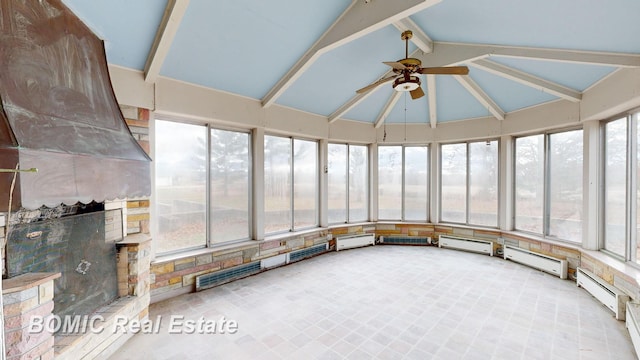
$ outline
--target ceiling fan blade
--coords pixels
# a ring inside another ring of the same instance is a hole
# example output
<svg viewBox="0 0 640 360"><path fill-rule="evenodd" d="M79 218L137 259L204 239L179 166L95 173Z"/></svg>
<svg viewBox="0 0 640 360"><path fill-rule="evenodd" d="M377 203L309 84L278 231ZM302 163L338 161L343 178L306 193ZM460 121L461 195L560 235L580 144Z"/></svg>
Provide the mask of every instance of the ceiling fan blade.
<svg viewBox="0 0 640 360"><path fill-rule="evenodd" d="M421 68L417 71L422 74L445 75L466 75L470 72L467 66L452 66L450 67L431 67Z"/></svg>
<svg viewBox="0 0 640 360"><path fill-rule="evenodd" d="M418 99L424 96L425 94L421 87L420 86L414 90L410 91L411 98L414 100Z"/></svg>
<svg viewBox="0 0 640 360"><path fill-rule="evenodd" d="M379 86L380 85L393 80L397 77L396 76L392 76L377 81L369 85L355 91L359 94L367 92Z"/></svg>
<svg viewBox="0 0 640 360"><path fill-rule="evenodd" d="M403 70L405 69L405 65L403 63L397 62L382 62L385 64L393 68L394 69L399 70Z"/></svg>

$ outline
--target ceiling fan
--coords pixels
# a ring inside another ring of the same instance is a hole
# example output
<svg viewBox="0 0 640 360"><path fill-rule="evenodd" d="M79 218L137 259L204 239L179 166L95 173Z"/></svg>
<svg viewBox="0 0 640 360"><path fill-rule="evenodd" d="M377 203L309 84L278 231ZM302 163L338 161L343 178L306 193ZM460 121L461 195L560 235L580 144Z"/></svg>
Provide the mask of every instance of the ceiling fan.
<svg viewBox="0 0 640 360"><path fill-rule="evenodd" d="M356 91L359 94L365 93L377 87L382 84L393 81L393 87L396 91L405 92L410 92L412 99L417 99L424 96L424 92L420 86L421 84L418 74L447 75L467 75L469 71L468 67L464 66L438 67L421 67L421 61L416 58L408 58L408 42L413 36L412 31L406 30L401 34L401 38L405 41L405 58L394 62L382 62L393 68L394 75L377 81Z"/></svg>

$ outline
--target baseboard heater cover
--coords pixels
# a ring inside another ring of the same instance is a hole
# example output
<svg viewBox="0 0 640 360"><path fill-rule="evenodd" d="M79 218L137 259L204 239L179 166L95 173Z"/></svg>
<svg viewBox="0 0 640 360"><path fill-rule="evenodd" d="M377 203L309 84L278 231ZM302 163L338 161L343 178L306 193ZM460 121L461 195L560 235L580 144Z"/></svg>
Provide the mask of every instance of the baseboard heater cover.
<svg viewBox="0 0 640 360"><path fill-rule="evenodd" d="M505 245L503 256L505 260L511 260L537 269L560 277L562 279L567 279L568 269L568 263L566 260L534 252L521 248L508 245Z"/></svg>
<svg viewBox="0 0 640 360"><path fill-rule="evenodd" d="M253 262L210 273L197 276L195 280L196 284L196 291L200 291L232 281L258 273L261 271L261 262L258 261Z"/></svg>
<svg viewBox="0 0 640 360"><path fill-rule="evenodd" d="M269 269L277 267L284 265L288 262L288 254L281 254L279 255L270 257L263 259L260 262L262 270L263 269Z"/></svg>
<svg viewBox="0 0 640 360"><path fill-rule="evenodd" d="M356 234L354 235L348 235L340 236L336 237L336 251L366 246L371 245L375 245L375 234Z"/></svg>
<svg viewBox="0 0 640 360"><path fill-rule="evenodd" d="M440 235L438 241L438 246L441 248L449 248L454 249L474 252L486 254L493 256L493 251L494 247L492 241L486 240L474 239L461 237L448 235Z"/></svg>
<svg viewBox="0 0 640 360"><path fill-rule="evenodd" d="M581 287L587 291L612 311L613 311L617 320L625 320L626 311L626 304L629 300L630 297L617 288L611 285L593 273L583 268L577 268L577 286Z"/></svg>
<svg viewBox="0 0 640 360"><path fill-rule="evenodd" d="M404 245L427 245L431 244L431 237L411 236L379 236L379 243L385 244Z"/></svg>
<svg viewBox="0 0 640 360"><path fill-rule="evenodd" d="M630 302L626 302L626 317L625 324L628 331L637 356L640 357L640 325L639 320L640 304Z"/></svg>
<svg viewBox="0 0 640 360"><path fill-rule="evenodd" d="M287 263L298 261L307 258L323 253L328 251L329 247L329 243L324 243L316 245L310 247L288 253Z"/></svg>

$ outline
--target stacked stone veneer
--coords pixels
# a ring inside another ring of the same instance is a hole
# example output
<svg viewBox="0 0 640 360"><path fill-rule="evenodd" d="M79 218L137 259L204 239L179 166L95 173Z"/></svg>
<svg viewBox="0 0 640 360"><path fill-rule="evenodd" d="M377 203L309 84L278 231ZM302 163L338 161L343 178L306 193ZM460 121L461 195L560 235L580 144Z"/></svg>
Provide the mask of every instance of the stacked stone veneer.
<svg viewBox="0 0 640 360"><path fill-rule="evenodd" d="M319 230L297 235L281 236L277 239L262 241L248 241L237 245L227 246L218 249L214 248L198 251L189 255L184 255L161 259L151 264L151 302L157 302L181 294L195 291L195 278L200 275L211 273L251 262L273 257L327 242L327 230Z"/></svg>
<svg viewBox="0 0 640 360"><path fill-rule="evenodd" d="M54 338L52 333L46 331L30 332L29 325L31 318L35 316L44 317L51 316L54 306L53 298L54 294L54 279L61 275L50 273L39 273L37 274L26 274L7 280L3 280L3 306L5 333L4 342L7 360L22 359L36 359L45 360L54 358Z"/></svg>

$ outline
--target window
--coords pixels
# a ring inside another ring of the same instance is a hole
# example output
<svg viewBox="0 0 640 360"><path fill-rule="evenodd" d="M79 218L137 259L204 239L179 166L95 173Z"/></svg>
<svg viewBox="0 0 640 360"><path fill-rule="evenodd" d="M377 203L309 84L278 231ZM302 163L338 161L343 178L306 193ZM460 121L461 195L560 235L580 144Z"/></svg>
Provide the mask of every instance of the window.
<svg viewBox="0 0 640 360"><path fill-rule="evenodd" d="M429 159L428 146L379 146L378 151L378 218L383 220L428 221L428 187L429 173L428 169Z"/></svg>
<svg viewBox="0 0 640 360"><path fill-rule="evenodd" d="M156 253L165 253L183 249L206 246L207 240L206 209L206 181L207 148L206 143L207 127L201 126L156 120L155 125L155 181L158 233L155 239Z"/></svg>
<svg viewBox="0 0 640 360"><path fill-rule="evenodd" d="M318 142L273 136L265 136L264 155L265 229L266 234L309 228L318 225Z"/></svg>
<svg viewBox="0 0 640 360"><path fill-rule="evenodd" d="M542 234L543 230L544 194L544 134L531 136L516 138L515 143L515 228L521 230Z"/></svg>
<svg viewBox="0 0 640 360"><path fill-rule="evenodd" d="M548 235L554 237L582 243L583 179L583 130L576 130L550 134L549 139L549 225Z"/></svg>
<svg viewBox="0 0 640 360"><path fill-rule="evenodd" d="M229 241L246 239L250 237L249 195L250 173L249 149L250 135L246 133L211 129L203 125L196 125L160 120L156 120L154 137L155 143L155 203L158 228L155 238L156 253L161 254L196 248Z"/></svg>
<svg viewBox="0 0 640 360"><path fill-rule="evenodd" d="M498 171L499 167L498 140L487 141L441 145L441 199L440 203L441 211L441 221L474 225L497 227L498 223Z"/></svg>
<svg viewBox="0 0 640 360"><path fill-rule="evenodd" d="M250 195L251 191L250 178L250 137L249 133L211 129L210 133L211 145L211 181L211 202L210 206L211 232L211 243L217 243L250 238Z"/></svg>
<svg viewBox="0 0 640 360"><path fill-rule="evenodd" d="M627 231L626 224L627 176L627 151L628 147L627 136L628 122L626 117L605 123L604 128L605 145L604 174L604 249L625 258L626 233Z"/></svg>
<svg viewBox="0 0 640 360"><path fill-rule="evenodd" d="M514 168L515 204L515 229L578 243L582 242L582 212L583 130L566 131L515 138L515 164Z"/></svg>
<svg viewBox="0 0 640 360"><path fill-rule="evenodd" d="M345 223L363 221L368 220L368 156L367 147L363 146L340 144L328 144L328 223Z"/></svg>

